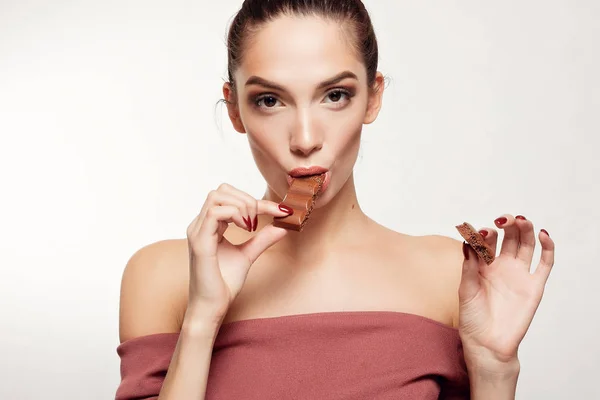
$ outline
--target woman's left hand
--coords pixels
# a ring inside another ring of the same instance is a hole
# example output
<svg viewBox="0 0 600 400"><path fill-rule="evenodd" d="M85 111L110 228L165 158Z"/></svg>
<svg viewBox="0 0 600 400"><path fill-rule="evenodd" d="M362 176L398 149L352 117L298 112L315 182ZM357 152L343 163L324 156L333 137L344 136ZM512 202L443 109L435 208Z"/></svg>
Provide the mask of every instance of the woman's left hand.
<svg viewBox="0 0 600 400"><path fill-rule="evenodd" d="M470 246L462 244L465 257L459 293L460 306L459 317L459 331L467 364L474 365L489 370L502 369L504 365L518 364L517 350L529 327L541 300L546 282L554 263L554 243L544 229L538 235L542 248L541 259L535 271L530 272L536 240L532 223L521 216L505 215L495 220L496 226L504 230L505 234L502 243L500 253L490 265L481 260ZM486 228L480 231L495 253L498 235L496 230Z"/></svg>

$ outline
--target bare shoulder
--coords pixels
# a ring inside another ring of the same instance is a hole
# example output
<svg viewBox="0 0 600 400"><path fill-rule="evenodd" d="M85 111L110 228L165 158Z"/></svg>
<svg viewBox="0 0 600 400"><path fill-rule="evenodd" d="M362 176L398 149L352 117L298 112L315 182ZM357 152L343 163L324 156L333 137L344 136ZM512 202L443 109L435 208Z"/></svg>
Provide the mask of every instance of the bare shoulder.
<svg viewBox="0 0 600 400"><path fill-rule="evenodd" d="M439 262L440 272L443 273L460 274L461 272L463 259L462 248L462 242L452 238L440 235L428 235L426 236L419 236L414 238L420 249L426 254Z"/></svg>
<svg viewBox="0 0 600 400"><path fill-rule="evenodd" d="M440 235L414 236L415 248L419 253L418 257L425 262L421 264L430 277L431 282L443 297L444 304L451 316L453 327L458 326L458 308L459 304L458 293L458 289L461 281L463 258L462 247L462 242L452 238Z"/></svg>
<svg viewBox="0 0 600 400"><path fill-rule="evenodd" d="M119 333L121 342L137 337L153 334L179 332L187 301L187 294L189 274L188 267L188 254L187 241L183 238L156 242L148 245L135 252L127 262L122 277L120 299Z"/></svg>
<svg viewBox="0 0 600 400"><path fill-rule="evenodd" d="M458 289L461 279L463 258L462 249L462 242L449 237L439 235L413 236L399 233L389 229L384 235L386 239L384 241L386 248L390 249L389 258L402 261L394 263L400 267L399 273L411 281L418 292L427 294L427 301L434 310L430 311L434 315L445 315L443 319L453 326L457 326L458 318Z"/></svg>
<svg viewBox="0 0 600 400"><path fill-rule="evenodd" d="M382 228L383 235L377 236L377 242L382 243L385 247L394 249L396 258L401 252L404 256L415 257L420 259L427 258L427 265L436 265L436 269L441 273L460 274L461 270L463 257L462 252L462 242L447 236L437 235L413 236L397 232L387 228Z"/></svg>

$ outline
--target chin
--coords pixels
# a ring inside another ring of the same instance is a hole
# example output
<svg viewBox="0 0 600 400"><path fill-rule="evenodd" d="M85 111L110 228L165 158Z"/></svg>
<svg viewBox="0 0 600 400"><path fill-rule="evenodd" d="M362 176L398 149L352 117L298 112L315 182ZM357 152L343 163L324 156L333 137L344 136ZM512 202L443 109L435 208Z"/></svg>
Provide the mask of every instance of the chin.
<svg viewBox="0 0 600 400"><path fill-rule="evenodd" d="M330 186L324 193L317 198L314 208L317 209L321 208L327 205L338 193L335 188Z"/></svg>

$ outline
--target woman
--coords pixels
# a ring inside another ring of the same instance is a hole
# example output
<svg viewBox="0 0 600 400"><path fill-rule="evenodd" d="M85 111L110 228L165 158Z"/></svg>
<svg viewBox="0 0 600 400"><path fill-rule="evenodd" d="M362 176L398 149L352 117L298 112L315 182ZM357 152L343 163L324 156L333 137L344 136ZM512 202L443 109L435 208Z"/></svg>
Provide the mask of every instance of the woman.
<svg viewBox="0 0 600 400"><path fill-rule="evenodd" d="M377 70L377 41L367 12L360 0L271 0L247 0L231 25L228 44L229 80L222 89L232 124L237 131L247 136L254 159L268 186L263 198L258 200L226 183L208 195L199 215L188 225L187 240L162 241L139 250L128 263L122 281L120 332L121 381L116 398L201 399L400 399L513 399L520 367L517 350L538 306L553 262L554 244L544 229L538 235L542 248L541 262L532 274L529 270L536 240L532 223L521 216L503 215L494 224L505 233L498 258L487 266L468 245L441 236L413 237L391 231L365 216L358 203L352 174L359 148L362 126L375 121L381 106L384 78ZM293 178L326 171L324 187L305 230L297 233L273 226L272 220L294 212L281 203ZM497 230L488 227L481 231L488 243L496 250Z"/></svg>

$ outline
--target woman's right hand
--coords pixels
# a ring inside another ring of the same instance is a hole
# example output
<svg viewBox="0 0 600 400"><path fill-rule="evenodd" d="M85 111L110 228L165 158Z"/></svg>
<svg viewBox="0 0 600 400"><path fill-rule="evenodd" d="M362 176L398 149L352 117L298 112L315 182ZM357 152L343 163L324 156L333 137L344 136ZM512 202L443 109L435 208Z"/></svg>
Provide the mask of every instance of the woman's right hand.
<svg viewBox="0 0 600 400"><path fill-rule="evenodd" d="M278 203L266 200L256 200L251 196L227 184L221 184L217 190L210 192L199 214L188 227L187 236L189 255L189 288L187 317L192 318L197 314L214 319L216 323L220 324L231 304L240 292L252 264L264 251L284 237L288 231L269 224L259 231L254 237L239 245L233 245L223 236L230 223L234 223L241 228L250 231L256 230L258 214L267 214L276 217L285 216L289 213L280 210Z"/></svg>

